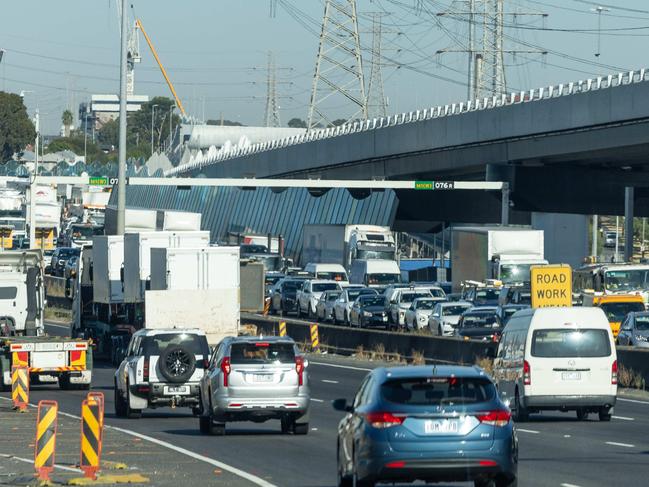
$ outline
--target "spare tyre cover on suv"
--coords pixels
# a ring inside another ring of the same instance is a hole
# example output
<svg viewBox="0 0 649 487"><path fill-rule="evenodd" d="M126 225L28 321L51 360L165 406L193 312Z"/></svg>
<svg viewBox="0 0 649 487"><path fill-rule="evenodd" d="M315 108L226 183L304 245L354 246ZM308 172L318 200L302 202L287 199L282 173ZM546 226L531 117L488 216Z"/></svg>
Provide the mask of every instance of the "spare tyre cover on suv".
<svg viewBox="0 0 649 487"><path fill-rule="evenodd" d="M169 345L161 354L158 363L160 372L169 382L178 383L182 383L188 381L195 371L196 363L194 353L186 347L179 345Z"/></svg>

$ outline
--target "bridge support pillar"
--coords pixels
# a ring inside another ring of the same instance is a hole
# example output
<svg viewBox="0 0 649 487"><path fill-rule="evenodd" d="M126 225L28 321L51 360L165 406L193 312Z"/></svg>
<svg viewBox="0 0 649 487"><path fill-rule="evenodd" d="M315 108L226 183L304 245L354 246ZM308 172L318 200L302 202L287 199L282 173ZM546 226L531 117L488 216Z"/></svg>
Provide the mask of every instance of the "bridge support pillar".
<svg viewBox="0 0 649 487"><path fill-rule="evenodd" d="M505 182L503 184L501 200L501 225L509 225L510 203L510 192L509 183Z"/></svg>
<svg viewBox="0 0 649 487"><path fill-rule="evenodd" d="M624 262L630 262L633 257L633 251L634 207L635 200L634 195L634 187L628 186L625 189L625 202L624 206L625 216L625 227L624 234L625 238L624 253Z"/></svg>

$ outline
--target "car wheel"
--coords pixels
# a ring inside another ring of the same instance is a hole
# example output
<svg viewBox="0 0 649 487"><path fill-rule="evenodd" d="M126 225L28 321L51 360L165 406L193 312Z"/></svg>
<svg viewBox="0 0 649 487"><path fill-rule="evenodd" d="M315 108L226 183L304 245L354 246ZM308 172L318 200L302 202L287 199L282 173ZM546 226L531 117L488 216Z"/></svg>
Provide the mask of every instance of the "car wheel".
<svg viewBox="0 0 649 487"><path fill-rule="evenodd" d="M118 389L115 383L114 390L114 403L115 415L121 418L126 417L126 405L124 399L122 395Z"/></svg>
<svg viewBox="0 0 649 487"><path fill-rule="evenodd" d="M280 421L281 423L281 430L282 434L288 434L292 432L294 425L293 421L291 421L291 418L287 417L282 417Z"/></svg>
<svg viewBox="0 0 649 487"><path fill-rule="evenodd" d="M307 435L309 430L309 423L294 423L293 430L294 434L297 435Z"/></svg>
<svg viewBox="0 0 649 487"><path fill-rule="evenodd" d="M579 421L583 421L587 419L588 417L588 413L586 409L582 408L578 408L576 411L577 420Z"/></svg>
<svg viewBox="0 0 649 487"><path fill-rule="evenodd" d="M439 337L443 336L443 331L441 326L439 326L437 332Z"/></svg>
<svg viewBox="0 0 649 487"><path fill-rule="evenodd" d="M311 305L308 305L308 314L310 319L316 319L316 314Z"/></svg>
<svg viewBox="0 0 649 487"><path fill-rule="evenodd" d="M352 486L355 487L375 487L375 482L363 479L359 479L357 473L354 473L353 477L352 478Z"/></svg>
<svg viewBox="0 0 649 487"><path fill-rule="evenodd" d="M529 420L529 414L526 408L521 404L519 393L517 389L515 395L514 419L515 422L525 422Z"/></svg>
<svg viewBox="0 0 649 487"><path fill-rule="evenodd" d="M59 388L62 390L70 390L71 388L70 378L68 374L64 374L60 376L59 375L58 382Z"/></svg>
<svg viewBox="0 0 649 487"><path fill-rule="evenodd" d="M599 411L599 420L602 421L607 422L611 421L611 417L612 417L610 410L610 408L606 407L601 407Z"/></svg>
<svg viewBox="0 0 649 487"><path fill-rule="evenodd" d="M353 487L353 480L351 475L347 475L343 472L342 467L340 456L340 446L338 440L337 449L337 487Z"/></svg>
<svg viewBox="0 0 649 487"><path fill-rule="evenodd" d="M345 313L344 318L343 324L347 326L351 326L351 324L349 316L347 313Z"/></svg>
<svg viewBox="0 0 649 487"><path fill-rule="evenodd" d="M208 416L199 416L199 428L201 433L205 435L206 435L210 434L211 418Z"/></svg>

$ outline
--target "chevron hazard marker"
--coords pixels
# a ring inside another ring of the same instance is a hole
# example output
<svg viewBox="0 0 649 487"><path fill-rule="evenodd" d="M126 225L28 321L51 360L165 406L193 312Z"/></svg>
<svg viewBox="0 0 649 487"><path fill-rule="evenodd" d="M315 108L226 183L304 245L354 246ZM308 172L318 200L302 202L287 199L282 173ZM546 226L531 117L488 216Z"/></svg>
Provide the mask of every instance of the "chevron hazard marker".
<svg viewBox="0 0 649 487"><path fill-rule="evenodd" d="M36 431L34 464L37 478L42 481L50 481L49 475L54 469L57 427L58 403L55 401L41 400L38 404L38 411Z"/></svg>
<svg viewBox="0 0 649 487"><path fill-rule="evenodd" d="M29 400L29 368L24 366L14 366L12 369L11 380L12 378L12 394L13 408L21 412L26 411Z"/></svg>

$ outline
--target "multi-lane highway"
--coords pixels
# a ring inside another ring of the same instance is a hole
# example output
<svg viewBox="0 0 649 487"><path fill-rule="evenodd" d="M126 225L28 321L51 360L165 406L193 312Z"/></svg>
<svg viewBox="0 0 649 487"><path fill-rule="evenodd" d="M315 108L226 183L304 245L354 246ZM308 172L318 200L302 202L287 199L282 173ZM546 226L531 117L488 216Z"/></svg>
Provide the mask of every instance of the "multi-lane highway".
<svg viewBox="0 0 649 487"><path fill-rule="evenodd" d="M247 480L239 475L240 483L232 485L254 485L298 487L334 487L336 480L336 426L342 415L331 408L330 401L340 397L352 398L363 377L373 365L348 359L311 355L309 368L312 387L311 430L307 436L288 436L280 434L279 422L229 424L225 437L209 437L200 435L197 420L186 410L163 409L145 412L143 418L135 420L117 419L113 413L113 367L96 363L93 388L105 393L107 401L106 421L108 425L122 428L162 441L171 446L183 449L179 454L195 456L194 461L204 462L210 459L217 465L234 468L254 476ZM518 425L520 444L519 486L576 486L585 487L623 485L627 486L646 485L649 474L649 399L628 396L620 398L612 422L604 423L594 420L578 422L573 413L551 413L533 418L530 422ZM31 403L45 398L59 401L61 411L77 415L83 391L61 391L57 388L36 388L31 393ZM64 328L49 326L48 333L64 334Z"/></svg>

